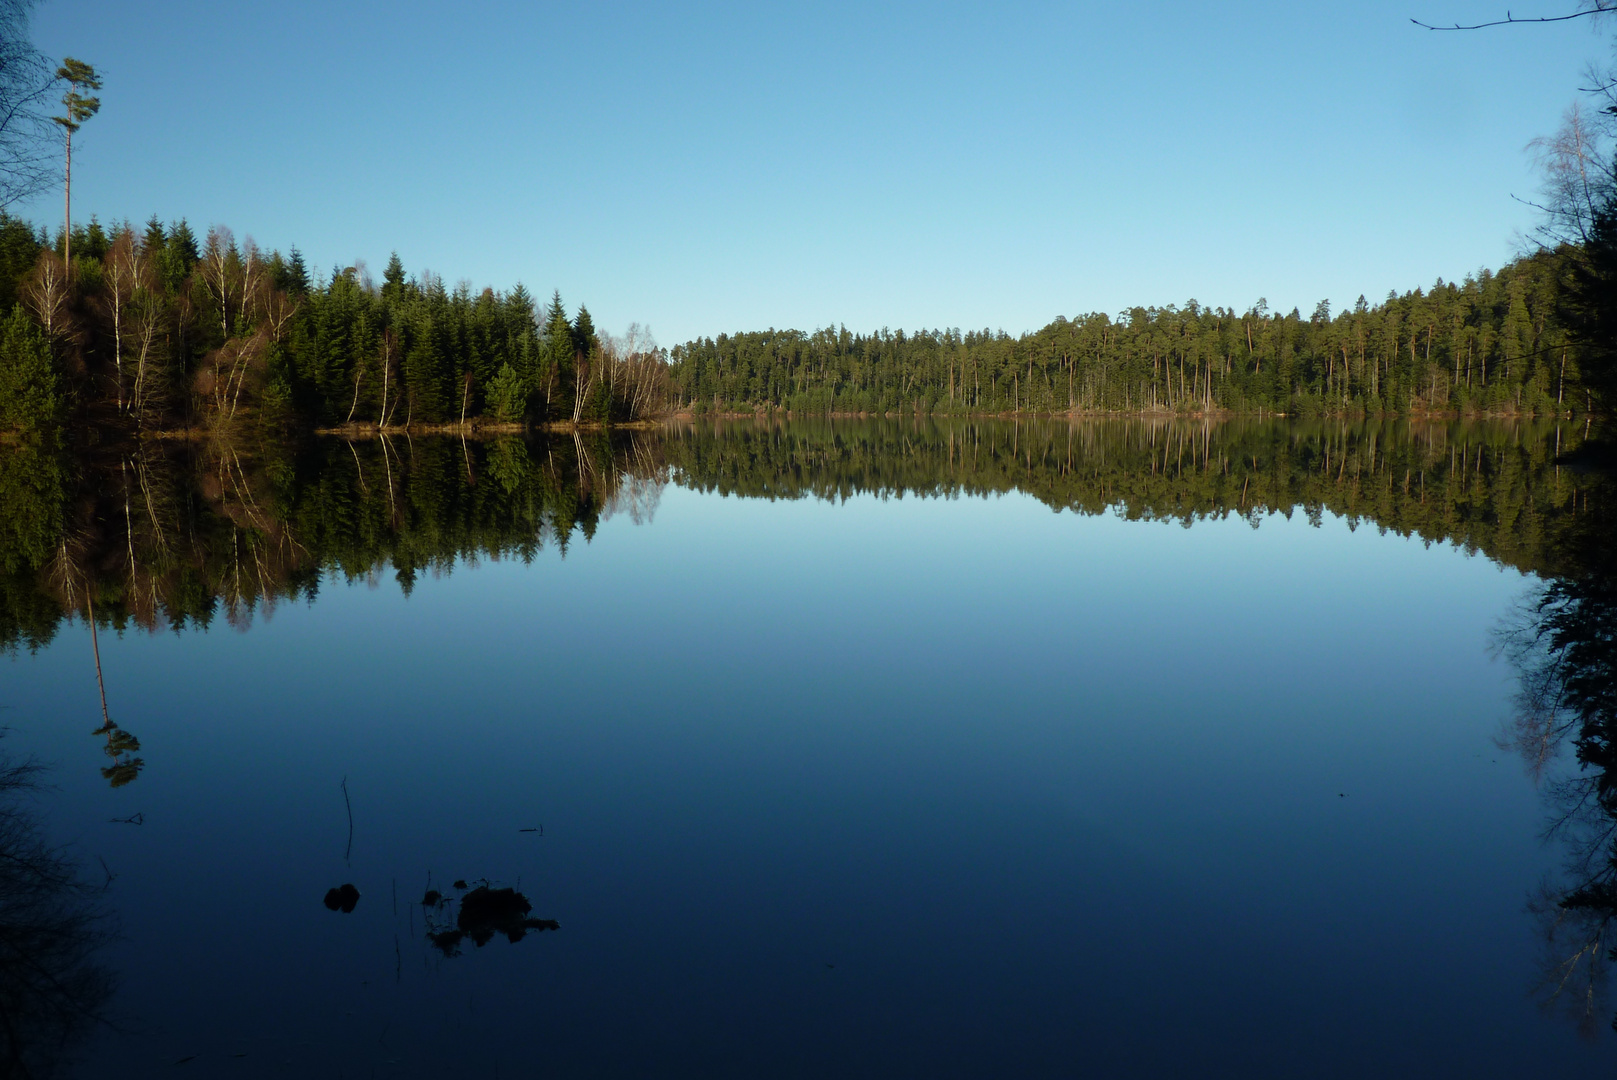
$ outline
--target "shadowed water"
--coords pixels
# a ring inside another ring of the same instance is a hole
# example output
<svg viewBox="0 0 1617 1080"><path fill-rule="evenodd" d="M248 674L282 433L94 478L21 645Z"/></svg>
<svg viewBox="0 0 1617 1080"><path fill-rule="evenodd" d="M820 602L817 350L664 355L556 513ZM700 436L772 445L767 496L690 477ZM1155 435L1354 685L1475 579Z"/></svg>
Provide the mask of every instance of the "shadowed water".
<svg viewBox="0 0 1617 1080"><path fill-rule="evenodd" d="M1604 1063L1613 1049L1604 973L1611 894L1603 751L1610 699L1603 563L1611 501L1600 475L1576 463L1582 428L1266 422L940 423L892 420L714 424L532 441L325 440L297 446L0 447L0 703L8 753L48 760L55 789L35 803L92 896L93 972L119 988L50 1045L64 1075L374 1075L1182 1075L1539 1075ZM1550 814L1579 823L1544 841Z"/></svg>

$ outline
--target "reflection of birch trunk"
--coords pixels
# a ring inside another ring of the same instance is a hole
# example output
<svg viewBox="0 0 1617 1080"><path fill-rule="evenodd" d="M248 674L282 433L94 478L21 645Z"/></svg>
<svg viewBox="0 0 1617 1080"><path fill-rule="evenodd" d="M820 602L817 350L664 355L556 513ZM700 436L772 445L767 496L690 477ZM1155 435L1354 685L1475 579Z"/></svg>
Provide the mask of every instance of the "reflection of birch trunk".
<svg viewBox="0 0 1617 1080"><path fill-rule="evenodd" d="M383 434L380 440L384 450L384 463L389 495L390 524L397 523L397 512L394 499L394 490L391 475L391 450L387 436Z"/></svg>
<svg viewBox="0 0 1617 1080"><path fill-rule="evenodd" d="M137 460L135 467L136 475L141 487L157 544L160 553L166 553L167 549L166 535L157 512L146 465L144 458L144 450L141 450L142 457Z"/></svg>
<svg viewBox="0 0 1617 1080"><path fill-rule="evenodd" d="M578 490L582 493L591 490L595 487L596 472L588 452L578 431L575 429L572 433L578 465L577 476Z"/></svg>
<svg viewBox="0 0 1617 1080"><path fill-rule="evenodd" d="M353 444L350 440L344 440L350 450L356 465L358 481L363 492L368 494L368 486L365 481L363 474L363 469Z"/></svg>
<svg viewBox="0 0 1617 1080"><path fill-rule="evenodd" d="M132 603L130 608L139 611L139 596L137 572L137 563L133 539L132 517L129 486L126 461L120 461L120 472L124 496L126 524L126 536L129 580Z"/></svg>

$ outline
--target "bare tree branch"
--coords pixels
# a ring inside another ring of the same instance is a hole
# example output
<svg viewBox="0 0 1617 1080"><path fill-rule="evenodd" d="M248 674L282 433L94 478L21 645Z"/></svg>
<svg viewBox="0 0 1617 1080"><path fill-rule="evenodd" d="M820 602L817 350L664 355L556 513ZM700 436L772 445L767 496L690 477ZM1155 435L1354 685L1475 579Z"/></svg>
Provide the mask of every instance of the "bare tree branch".
<svg viewBox="0 0 1617 1080"><path fill-rule="evenodd" d="M1409 20L1416 25L1434 31L1466 31L1506 25L1561 22L1613 12L1614 8L1610 0L1597 0L1597 6L1569 14L1559 16L1516 18L1508 10L1505 18L1471 25L1454 24L1446 26L1433 25L1413 18Z"/></svg>
<svg viewBox="0 0 1617 1080"><path fill-rule="evenodd" d="M55 182L55 132L45 112L48 93L55 84L50 65L29 38L28 16L34 0L0 0L0 209L47 188Z"/></svg>

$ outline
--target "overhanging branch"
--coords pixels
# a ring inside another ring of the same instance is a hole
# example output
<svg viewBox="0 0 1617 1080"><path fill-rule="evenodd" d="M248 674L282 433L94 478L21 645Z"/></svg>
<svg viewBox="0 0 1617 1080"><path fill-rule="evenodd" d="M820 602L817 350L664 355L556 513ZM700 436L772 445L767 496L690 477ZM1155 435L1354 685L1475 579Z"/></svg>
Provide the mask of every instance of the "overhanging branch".
<svg viewBox="0 0 1617 1080"><path fill-rule="evenodd" d="M1602 0L1597 6L1569 14L1558 16L1518 18L1508 11L1505 18L1471 25L1456 24L1445 26L1429 24L1413 18L1409 20L1416 25L1430 30L1439 31L1476 30L1495 26L1521 24L1562 22L1595 15L1611 13L1614 9L1609 0Z"/></svg>

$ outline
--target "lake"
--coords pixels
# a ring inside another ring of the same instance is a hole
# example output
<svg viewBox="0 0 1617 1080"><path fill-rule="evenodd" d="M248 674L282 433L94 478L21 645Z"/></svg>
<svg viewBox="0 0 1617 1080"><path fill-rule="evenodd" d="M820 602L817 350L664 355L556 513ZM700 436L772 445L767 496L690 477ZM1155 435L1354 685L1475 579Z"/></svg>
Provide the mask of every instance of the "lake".
<svg viewBox="0 0 1617 1080"><path fill-rule="evenodd" d="M938 421L907 419L674 422L661 430L496 440L319 440L297 446L0 447L1 752L49 768L11 798L0 840L72 872L0 883L0 901L65 915L42 957L3 960L13 1055L38 1075L211 1076L1540 1076L1609 1066L1614 1047L1602 945L1558 950L1558 905L1609 852L1547 829L1567 792L1592 774L1563 742L1524 755L1521 631L1548 582L1583 579L1613 503L1600 476L1556 463L1583 439L1582 426L1267 420Z"/></svg>

